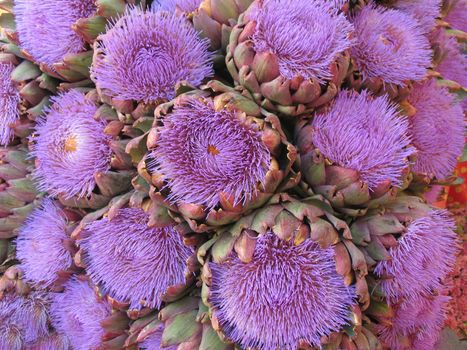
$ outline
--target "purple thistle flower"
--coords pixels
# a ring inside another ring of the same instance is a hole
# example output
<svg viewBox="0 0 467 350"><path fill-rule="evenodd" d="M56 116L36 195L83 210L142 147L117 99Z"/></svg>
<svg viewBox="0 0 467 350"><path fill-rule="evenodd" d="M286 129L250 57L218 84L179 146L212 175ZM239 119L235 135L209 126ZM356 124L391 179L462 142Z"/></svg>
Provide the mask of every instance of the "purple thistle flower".
<svg viewBox="0 0 467 350"><path fill-rule="evenodd" d="M176 107L173 112L163 119L164 124L159 131L157 147L153 151L154 160L153 169L162 174L171 192L167 199L176 202L184 202L205 205L209 208L215 207L219 201L219 193L223 192L232 195L237 203L248 200L256 193L258 185L263 182L271 162L271 156L260 135L253 127L244 123L238 112L224 109L216 112L212 101L207 99L201 100L189 99Z"/></svg>
<svg viewBox="0 0 467 350"><path fill-rule="evenodd" d="M388 251L392 259L379 262L375 269L375 273L382 278L381 286L390 302L394 302L400 298L409 296L413 297L423 293L429 293L434 289L442 288L442 279L447 275L454 265L458 248L454 222L446 210L433 209L425 216L414 220L398 240L398 246L392 248Z"/></svg>
<svg viewBox="0 0 467 350"><path fill-rule="evenodd" d="M357 43L351 48L351 54L364 78L381 78L384 82L405 85L407 80L420 80L425 77L427 69L431 64L431 58L432 54L428 40L418 23L413 17L401 11L393 9L386 9L372 5L368 5L353 19Z"/></svg>
<svg viewBox="0 0 467 350"><path fill-rule="evenodd" d="M133 308L141 307L141 302L152 308L159 308L162 302L161 297L166 291L168 287L185 283L186 266L188 258L193 254L193 249L184 246L182 236L172 227L157 228L148 226L148 216L142 209L126 208L120 210L112 220L105 218L94 222L86 226L87 237L81 241L80 246L83 250L87 271L94 283L98 284L102 292L118 300L129 302Z"/></svg>
<svg viewBox="0 0 467 350"><path fill-rule="evenodd" d="M171 12L181 11L183 13L190 13L194 11L198 8L202 1L203 0L156 0L152 5L152 9L155 11L159 10L163 10Z"/></svg>
<svg viewBox="0 0 467 350"><path fill-rule="evenodd" d="M70 345L68 339L64 336L56 334L53 334L46 337L41 338L37 341L31 344L26 344L23 350L70 350Z"/></svg>
<svg viewBox="0 0 467 350"><path fill-rule="evenodd" d="M162 348L161 346L162 336L164 329L164 325L161 323L157 330L150 334L139 346L141 349L148 350L176 350L178 345L174 345Z"/></svg>
<svg viewBox="0 0 467 350"><path fill-rule="evenodd" d="M270 232L258 238L252 262L244 263L237 257L233 256L222 263L210 263L212 274L211 297L210 302L222 329L228 338L239 344L242 348L295 350L300 340L304 340L319 347L321 337L340 330L349 320L349 309L354 302L355 292L353 288L345 286L343 279L336 271L333 248L322 249L316 243L309 239L299 245L281 239Z"/></svg>
<svg viewBox="0 0 467 350"><path fill-rule="evenodd" d="M435 20L440 16L441 4L441 0L397 0L394 6L397 9L402 11L409 15L412 15L419 23L424 33L427 33L431 31L435 25Z"/></svg>
<svg viewBox="0 0 467 350"><path fill-rule="evenodd" d="M452 6L449 10L448 14L445 16L444 21L448 22L452 28L466 32L467 32L467 20L466 22L467 14L467 0L454 0Z"/></svg>
<svg viewBox="0 0 467 350"><path fill-rule="evenodd" d="M111 306L106 300L98 300L95 292L88 282L74 277L65 284L65 289L63 293L53 293L50 311L53 325L58 332L66 336L74 350L86 350L98 348L101 344L103 336L105 332L101 325L101 321L111 315Z"/></svg>
<svg viewBox="0 0 467 350"><path fill-rule="evenodd" d="M11 141L14 135L13 131L9 126L20 118L19 111L20 96L16 87L10 77L12 72L15 68L13 64L4 63L0 63L0 146L5 146Z"/></svg>
<svg viewBox="0 0 467 350"><path fill-rule="evenodd" d="M192 85L197 86L207 77L213 74L212 60L213 54L208 52L209 44L208 39L201 39L196 31L185 18L164 12L144 12L138 8L129 9L113 26L108 28L108 32L100 36L98 47L98 55L92 66L92 76L98 88L102 89L111 97L122 100L134 100L148 102L157 102L161 100L169 100L175 97L175 86L182 81L186 81Z"/></svg>
<svg viewBox="0 0 467 350"><path fill-rule="evenodd" d="M71 90L52 99L53 104L46 112L46 117L38 121L34 138L35 143L33 147L32 155L36 157L38 162L34 175L38 181L38 189L49 192L53 196L62 194L68 198L77 195L81 197L91 194L96 184L94 176L99 172L103 172L109 169L110 165L111 150L109 146L110 136L104 134L105 124L92 118L98 107L82 93L76 90Z"/></svg>
<svg viewBox="0 0 467 350"><path fill-rule="evenodd" d="M253 36L254 49L258 52L272 52L277 56L279 65L280 74L287 79L291 79L297 76L301 76L305 78L315 78L321 81L331 79L330 65L338 55L350 47L352 43L349 37L354 27L347 20L343 13L339 12L332 2L301 0L267 0L252 12L252 19L257 21L256 30Z"/></svg>
<svg viewBox="0 0 467 350"><path fill-rule="evenodd" d="M405 350L409 348L415 350L421 350L434 349L440 337L440 333L443 326L446 315L446 308L450 297L440 295L434 296L418 296L401 301L395 307L395 317L391 320L391 324L377 326L379 338L392 350ZM411 343L408 348L406 343L401 343L401 337L408 337Z"/></svg>
<svg viewBox="0 0 467 350"><path fill-rule="evenodd" d="M59 207L51 200L45 198L39 208L35 209L28 217L26 221L21 228L16 243L16 253L17 257L21 262L21 268L24 273L24 278L28 281L43 287L48 287L54 283L58 277L58 272L67 270L72 265L72 258L69 252L65 248L64 243L69 237L67 231L67 221Z"/></svg>
<svg viewBox="0 0 467 350"><path fill-rule="evenodd" d="M73 24L79 19L88 17L96 12L95 0L15 0L14 12L16 25L22 49L26 50L38 63L42 63L50 66L63 60L64 56L70 53L77 53L83 51L86 45L82 38L72 29Z"/></svg>
<svg viewBox="0 0 467 350"><path fill-rule="evenodd" d="M340 93L332 105L329 111L315 117L312 123L315 132L311 135L313 143L321 152L324 156L340 166L358 171L363 181L367 182L371 190L383 181L390 180L394 186L400 185L402 172L408 165L407 157L413 153L414 149L409 146L410 141L407 136L408 120L398 115L396 106L392 104L386 96L372 97L368 92L364 91L360 94L345 91Z"/></svg>
<svg viewBox="0 0 467 350"><path fill-rule="evenodd" d="M413 117L409 118L410 123L409 134L418 152L418 156L413 168L414 172L432 174L439 179L444 179L452 173L457 163L457 157L461 155L464 145L464 135L465 125L463 107L455 101L456 97L448 92L446 88L438 87L435 80L429 80L422 83L415 84L408 99L411 104L415 107L416 113Z"/></svg>

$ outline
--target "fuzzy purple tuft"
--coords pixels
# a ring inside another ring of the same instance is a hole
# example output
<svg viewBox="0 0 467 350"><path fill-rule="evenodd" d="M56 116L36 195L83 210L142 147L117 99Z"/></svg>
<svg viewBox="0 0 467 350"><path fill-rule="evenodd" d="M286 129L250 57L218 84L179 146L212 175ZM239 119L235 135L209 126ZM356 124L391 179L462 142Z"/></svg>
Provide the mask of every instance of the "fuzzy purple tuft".
<svg viewBox="0 0 467 350"><path fill-rule="evenodd" d="M448 22L450 26L454 29L460 30L467 33L467 20L466 22L467 14L467 0L454 0L452 5L449 10L448 14L445 16L444 21Z"/></svg>
<svg viewBox="0 0 467 350"><path fill-rule="evenodd" d="M201 39L196 31L185 18L164 12L144 12L138 8L134 8L127 11L105 34L100 36L98 49L99 54L92 67L92 76L98 88L102 89L111 97L121 100L134 100L148 102L157 102L163 100L169 100L175 97L175 88L178 83L184 81L197 87L206 77L213 75L212 54L208 51L209 43L207 39Z"/></svg>
<svg viewBox="0 0 467 350"><path fill-rule="evenodd" d="M184 245L181 235L171 226L162 228L148 227L149 216L142 209L126 208L120 210L116 216L110 220L106 218L92 223L86 226L86 238L80 242L80 246L83 250L87 271L94 283L98 284L103 293L108 294L113 298L130 303L132 308L139 308L143 299L145 306L153 308L159 308L162 302L161 297L166 291L168 287L185 283L186 266L188 258L193 254L193 250Z"/></svg>
<svg viewBox="0 0 467 350"><path fill-rule="evenodd" d="M161 348L162 335L164 330L164 326L162 323L157 329L157 330L152 333L140 344L140 348L144 350L176 350L178 345L174 345L166 347Z"/></svg>
<svg viewBox="0 0 467 350"><path fill-rule="evenodd" d="M418 23L413 17L401 11L393 9L385 9L371 4L366 6L354 17L353 22L355 27L356 43L351 50L351 54L364 78L381 78L384 82L402 85L406 85L407 80L422 80L426 75L427 69L431 64L432 51L428 40Z"/></svg>
<svg viewBox="0 0 467 350"><path fill-rule="evenodd" d="M464 120L464 112L462 106L454 100L457 98L445 88L438 87L436 81L432 79L422 83L414 84L408 100L416 108L416 114L409 119L410 123L409 132L414 146L416 147L418 156L413 168L413 171L420 173L432 174L439 179L444 179L451 175L457 163L457 157L461 155L464 147L464 132L466 124Z"/></svg>
<svg viewBox="0 0 467 350"><path fill-rule="evenodd" d="M152 5L152 9L155 11L160 10L158 9L173 12L179 11L183 13L189 13L193 12L198 8L202 1L203 0L156 0Z"/></svg>
<svg viewBox="0 0 467 350"><path fill-rule="evenodd" d="M345 286L343 279L336 271L333 248L323 249L309 239L299 245L282 240L272 233L268 233L258 238L252 262L244 263L235 255L222 263L210 263L212 274L211 297L210 302L213 306L214 312L224 333L243 348L295 350L300 340L304 340L319 347L321 337L340 330L349 320L349 309L354 302L355 294L353 288Z"/></svg>
<svg viewBox="0 0 467 350"><path fill-rule="evenodd" d="M375 273L382 278L381 286L390 302L394 302L403 297L414 297L420 294L429 293L434 289L442 288L442 280L450 271L454 265L458 248L454 222L447 211L438 209L433 209L425 216L415 220L408 226L407 231L398 239L398 246L392 248L388 251L392 259L379 262L375 269Z"/></svg>
<svg viewBox="0 0 467 350"><path fill-rule="evenodd" d="M164 124L159 131L157 148L153 151L154 160L153 169L162 174L170 190L169 200L177 203L182 202L205 205L209 208L215 207L219 201L219 194L223 192L233 196L236 203L249 200L257 190L259 184L263 182L271 162L271 156L269 151L262 141L261 136L252 126L245 123L240 119L239 113L229 110L216 111L212 101L207 99L201 100L190 99L175 107L172 113L165 117Z"/></svg>
<svg viewBox="0 0 467 350"><path fill-rule="evenodd" d="M69 91L52 99L53 104L46 112L46 116L37 123L35 134L33 138L34 144L32 154L39 160L34 174L37 180L39 189L46 191L53 196L61 194L68 198L76 195L80 197L90 195L95 186L95 175L100 172L106 172L110 166L110 158L112 153L109 144L111 138L104 133L105 124L92 118L98 107L82 93L76 90Z"/></svg>
<svg viewBox="0 0 467 350"><path fill-rule="evenodd" d="M14 69L14 65L6 63L0 63L0 146L6 146L12 139L14 135L13 131L10 126L12 124L20 118L19 111L20 96L18 91L11 78L11 74Z"/></svg>
<svg viewBox="0 0 467 350"><path fill-rule="evenodd" d="M345 91L340 93L328 111L315 117L312 123L314 130L311 136L313 143L321 152L327 158L340 166L358 171L363 181L367 182L371 190L384 181L390 180L393 185L397 186L401 184L401 176L403 171L408 165L407 157L413 153L414 149L409 146L410 141L407 136L408 120L398 115L396 106L392 104L386 96L378 97L373 97L364 90L361 94Z"/></svg>
<svg viewBox="0 0 467 350"><path fill-rule="evenodd" d="M435 20L440 16L441 4L441 0L397 0L394 6L397 9L401 10L401 11L413 16L419 23L424 33L427 33L431 31L435 25Z"/></svg>
<svg viewBox="0 0 467 350"><path fill-rule="evenodd" d="M72 265L72 258L69 251L67 251L63 242L69 238L67 231L67 221L61 210L52 200L45 199L40 207L34 210L28 217L26 221L21 228L16 243L16 253L17 257L21 262L21 268L24 273L24 278L28 281L43 287L49 287L57 280L59 272L67 270Z"/></svg>
<svg viewBox="0 0 467 350"><path fill-rule="evenodd" d="M67 54L82 52L85 48L85 42L72 28L73 24L79 19L88 17L96 12L95 0L15 0L14 12L15 16L16 28L18 32L21 48L28 52L36 62L51 66L55 63L62 61Z"/></svg>
<svg viewBox="0 0 467 350"><path fill-rule="evenodd" d="M435 349L438 341L440 337L440 333L443 326L446 315L446 308L450 297L439 295L435 296L419 296L401 301L395 307L395 317L386 325L378 325L377 330L379 338L392 350L404 350L408 349L417 350L422 350ZM400 340L406 336L410 346Z"/></svg>
<svg viewBox="0 0 467 350"><path fill-rule="evenodd" d="M315 78L320 81L329 80L332 76L330 66L337 56L351 46L352 42L349 38L353 28L344 15L330 2L303 0L269 0L258 6L252 13L252 19L257 22L256 28L253 38L254 47L257 52L270 52L275 54L278 59L280 74L287 79L291 79L297 76L301 76L305 78Z"/></svg>
<svg viewBox="0 0 467 350"><path fill-rule="evenodd" d="M101 344L103 336L105 332L101 325L101 321L111 315L111 306L104 299L98 300L95 292L88 282L74 277L65 284L65 289L63 293L53 293L50 311L53 325L58 332L64 334L68 339L71 345L74 350L86 350L98 348Z"/></svg>
<svg viewBox="0 0 467 350"><path fill-rule="evenodd" d="M70 350L69 340L64 336L56 334L54 334L41 338L32 344L26 344L23 350Z"/></svg>

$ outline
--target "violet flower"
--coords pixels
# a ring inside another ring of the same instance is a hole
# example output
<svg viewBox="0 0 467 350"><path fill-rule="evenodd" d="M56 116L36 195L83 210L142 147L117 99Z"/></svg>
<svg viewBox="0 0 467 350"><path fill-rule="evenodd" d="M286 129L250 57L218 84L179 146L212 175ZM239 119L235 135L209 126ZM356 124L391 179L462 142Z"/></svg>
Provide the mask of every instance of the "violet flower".
<svg viewBox="0 0 467 350"><path fill-rule="evenodd" d="M467 33L467 20L466 22L467 14L467 0L453 0L452 5L449 10L448 14L444 17L444 21L448 22L450 26L454 29L460 30Z"/></svg>
<svg viewBox="0 0 467 350"><path fill-rule="evenodd" d="M429 33L433 29L435 25L435 20L440 16L441 4L441 0L397 0L393 6L398 9L408 14L413 16L419 23L422 29L425 33Z"/></svg>
<svg viewBox="0 0 467 350"><path fill-rule="evenodd" d="M18 120L20 116L19 111L20 96L18 91L11 78L11 74L15 67L11 64L5 63L0 63L0 146L6 146L12 139L14 135L13 131L10 126L12 124Z"/></svg>
<svg viewBox="0 0 467 350"><path fill-rule="evenodd" d="M194 11L198 8L202 1L203 0L157 0L153 2L152 7L153 10L159 10L159 9L175 13L177 10L183 13L190 13Z"/></svg>

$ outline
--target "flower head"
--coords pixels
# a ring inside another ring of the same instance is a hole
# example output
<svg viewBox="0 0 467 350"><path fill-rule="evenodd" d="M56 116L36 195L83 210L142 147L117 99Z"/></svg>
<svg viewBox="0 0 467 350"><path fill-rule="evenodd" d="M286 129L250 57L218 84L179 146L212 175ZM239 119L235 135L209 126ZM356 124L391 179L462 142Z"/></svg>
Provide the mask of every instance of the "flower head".
<svg viewBox="0 0 467 350"><path fill-rule="evenodd" d="M181 284L186 282L185 272L187 260L193 253L192 249L185 246L181 236L173 227L156 228L148 226L149 216L141 209L126 208L120 210L116 216L110 220L106 218L92 223L85 227L89 236L81 241L80 246L83 250L87 271L93 281L98 284L103 293L108 294L113 298L131 303L131 307L140 307L143 300L147 307L158 308L162 302L161 297L166 291L168 287Z"/></svg>
<svg viewBox="0 0 467 350"><path fill-rule="evenodd" d="M340 93L328 111L315 117L312 123L314 130L311 136L314 145L324 156L340 166L358 171L363 181L367 182L371 190L384 181L390 180L393 185L400 185L402 172L408 165L406 158L413 153L413 149L407 145L411 142L407 136L408 120L399 116L395 106L391 104L387 96L373 97L364 91L359 95L353 92L344 92Z"/></svg>
<svg viewBox="0 0 467 350"><path fill-rule="evenodd" d="M444 21L448 22L451 27L455 29L460 30L467 33L467 21L465 20L467 17L467 0L454 0L451 6L447 15L445 16Z"/></svg>
<svg viewBox="0 0 467 350"><path fill-rule="evenodd" d="M156 102L162 100L171 100L175 95L175 86L182 81L186 81L195 86L199 85L205 77L211 76L213 72L212 63L212 54L208 52L209 44L207 40L202 40L197 32L184 17L178 16L163 11L159 12L144 12L137 7L129 10L104 34L99 37L98 54L92 66L92 76L97 86L102 89L111 97L122 100L134 100L148 102Z"/></svg>
<svg viewBox="0 0 467 350"><path fill-rule="evenodd" d="M443 179L449 176L453 171L457 163L457 157L461 155L464 145L464 135L465 125L463 107L455 101L455 96L449 93L447 89L438 87L435 80L429 80L414 85L408 100L416 108L416 114L408 120L410 121L409 133L418 152L417 160L413 168L415 172L431 174L435 175L439 179Z"/></svg>
<svg viewBox="0 0 467 350"><path fill-rule="evenodd" d="M69 350L70 348L69 341L65 336L56 334L52 334L45 337L41 338L37 341L31 344L25 344L24 350Z"/></svg>
<svg viewBox="0 0 467 350"><path fill-rule="evenodd" d="M203 0L156 0L152 5L152 10L159 10L159 9L171 12L175 12L178 10L184 13L190 13L194 11L198 8L202 1Z"/></svg>
<svg viewBox="0 0 467 350"><path fill-rule="evenodd" d="M53 293L50 311L53 325L58 332L64 334L68 339L74 350L86 350L98 348L101 344L102 338L104 331L100 322L111 314L111 306L104 300L98 300L94 291L87 281L74 278L65 283L65 289L63 293Z"/></svg>
<svg viewBox="0 0 467 350"><path fill-rule="evenodd" d="M304 340L319 347L321 336L328 335L333 331L337 331L349 321L349 308L354 302L355 292L352 288L345 286L343 279L336 271L333 247L324 249L309 239L298 245L281 239L269 232L258 238L252 261L244 264L237 256L232 256L223 263L210 263L212 274L211 297L210 302L224 334L243 348L292 350L297 348L299 341Z"/></svg>
<svg viewBox="0 0 467 350"><path fill-rule="evenodd" d="M225 109L217 111L214 107L212 100L206 99L201 100L190 99L175 107L174 111L164 118L164 124L159 131L157 148L153 151L155 162L154 166L157 171L162 174L171 192L168 198L175 202L184 202L205 205L211 209L219 203L219 193L223 192L233 195L237 203L241 201L250 199L257 190L258 184L263 182L270 165L271 157L269 151L262 141L259 132L241 120L241 113Z"/></svg>
<svg viewBox="0 0 467 350"><path fill-rule="evenodd" d="M162 335L164 330L164 328L163 324L159 324L161 325L157 328L157 330L152 333L139 345L141 349L146 350L159 350L163 348L161 348ZM163 349L165 350L176 350L178 346L176 345L171 345L173 346L164 347Z"/></svg>
<svg viewBox="0 0 467 350"><path fill-rule="evenodd" d="M395 310L395 315L390 324L376 326L379 337L391 350L400 350L411 349L418 350L435 349L435 346L439 339L441 330L444 324L444 320L446 316L446 307L450 298L442 295L432 296L419 296L401 301L398 305L394 306ZM408 348L406 344L401 344L401 337L407 337L410 344Z"/></svg>
<svg viewBox="0 0 467 350"><path fill-rule="evenodd" d="M46 112L46 117L38 122L34 139L35 143L32 153L37 159L38 163L35 173L40 190L48 191L52 195L62 194L67 197L89 195L95 187L95 175L99 172L103 172L109 169L111 153L109 145L110 137L104 134L105 124L92 118L98 107L82 93L76 90L72 90L54 98L53 104Z"/></svg>
<svg viewBox="0 0 467 350"><path fill-rule="evenodd" d="M252 19L257 22L253 39L254 47L257 52L271 52L277 56L280 74L289 80L299 75L305 78L315 78L320 81L332 78L330 64L335 60L337 56L351 46L351 41L349 37L353 27L331 2L303 0L269 0L259 5L252 13Z"/></svg>
<svg viewBox="0 0 467 350"><path fill-rule="evenodd" d="M379 262L375 269L375 273L382 277L381 286L390 302L406 296L416 296L423 293L429 293L434 289L439 289L442 285L442 280L454 266L456 254L458 250L454 222L450 217L447 211L434 209L425 216L417 219L410 223L406 232L399 238L397 247L390 248L389 253L392 259Z"/></svg>
<svg viewBox="0 0 467 350"><path fill-rule="evenodd" d="M54 283L58 277L57 273L68 269L72 263L72 258L69 252L65 248L64 241L68 239L67 226L67 221L61 210L53 201L46 199L39 208L35 209L28 217L26 221L21 228L16 243L16 253L18 258L21 262L21 268L24 273L24 277L27 281L47 287Z"/></svg>
<svg viewBox="0 0 467 350"><path fill-rule="evenodd" d="M351 54L364 78L381 78L384 82L405 85L407 80L420 80L425 77L427 68L431 65L431 53L429 41L416 20L408 14L396 9L385 9L372 5L367 5L356 16L352 21L355 27L356 43L351 50Z"/></svg>
<svg viewBox="0 0 467 350"><path fill-rule="evenodd" d="M96 12L95 0L64 0L60 1L52 0L15 0L14 12L16 25L22 49L26 50L33 57L36 62L45 64L50 66L63 60L64 56L70 53L77 53L83 51L85 47L85 43L81 37L74 31L72 27L75 22L81 18L86 18Z"/></svg>
<svg viewBox="0 0 467 350"><path fill-rule="evenodd" d="M20 96L16 87L10 77L14 67L12 64L4 63L0 63L0 146L5 146L10 142L13 136L13 131L10 127L10 125L19 119L19 110Z"/></svg>
<svg viewBox="0 0 467 350"><path fill-rule="evenodd" d="M424 32L427 33L431 31L435 25L435 19L440 16L441 0L397 0L394 5L395 8L400 10L408 14L413 16L418 22Z"/></svg>

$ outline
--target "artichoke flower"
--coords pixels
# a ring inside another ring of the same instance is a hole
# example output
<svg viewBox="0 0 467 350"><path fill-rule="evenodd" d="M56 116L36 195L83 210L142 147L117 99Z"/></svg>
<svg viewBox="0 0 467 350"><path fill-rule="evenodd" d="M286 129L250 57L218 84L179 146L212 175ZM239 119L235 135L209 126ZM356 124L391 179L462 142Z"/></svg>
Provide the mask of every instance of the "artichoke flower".
<svg viewBox="0 0 467 350"><path fill-rule="evenodd" d="M201 232L236 221L249 211L263 205L277 190L290 187L299 182L299 175L292 171L292 166L296 158L296 149L287 139L281 127L278 117L261 109L252 101L240 95L232 89L223 90L222 84L214 81L208 85L214 90L195 90L180 95L174 100L157 108L154 124L148 136L148 153L138 167L140 175L151 184L150 196L153 201L164 203L175 217L184 217L194 232Z"/></svg>
<svg viewBox="0 0 467 350"><path fill-rule="evenodd" d="M242 87L248 95L262 107L271 112L292 116L301 115L327 103L335 97L348 72L349 60L348 48L352 45L351 35L353 28L344 15L331 2L309 1L272 0L254 2L246 13L242 14L232 32L226 56L227 67L236 84ZM295 24L290 27L290 22Z"/></svg>
<svg viewBox="0 0 467 350"><path fill-rule="evenodd" d="M262 208L242 218L232 225L222 230L198 249L198 256L203 265L202 274L203 285L202 298L210 310L212 326L220 335L223 340L233 342L244 348L259 349L291 349L321 346L326 342L330 347L334 341L340 342L342 338L331 336L332 332L340 332L345 325L357 332L361 327L361 310L356 301L357 294L364 310L370 300L365 280L367 272L364 256L349 239L351 234L345 222L337 218L319 196L300 201L285 194L277 194Z"/></svg>

